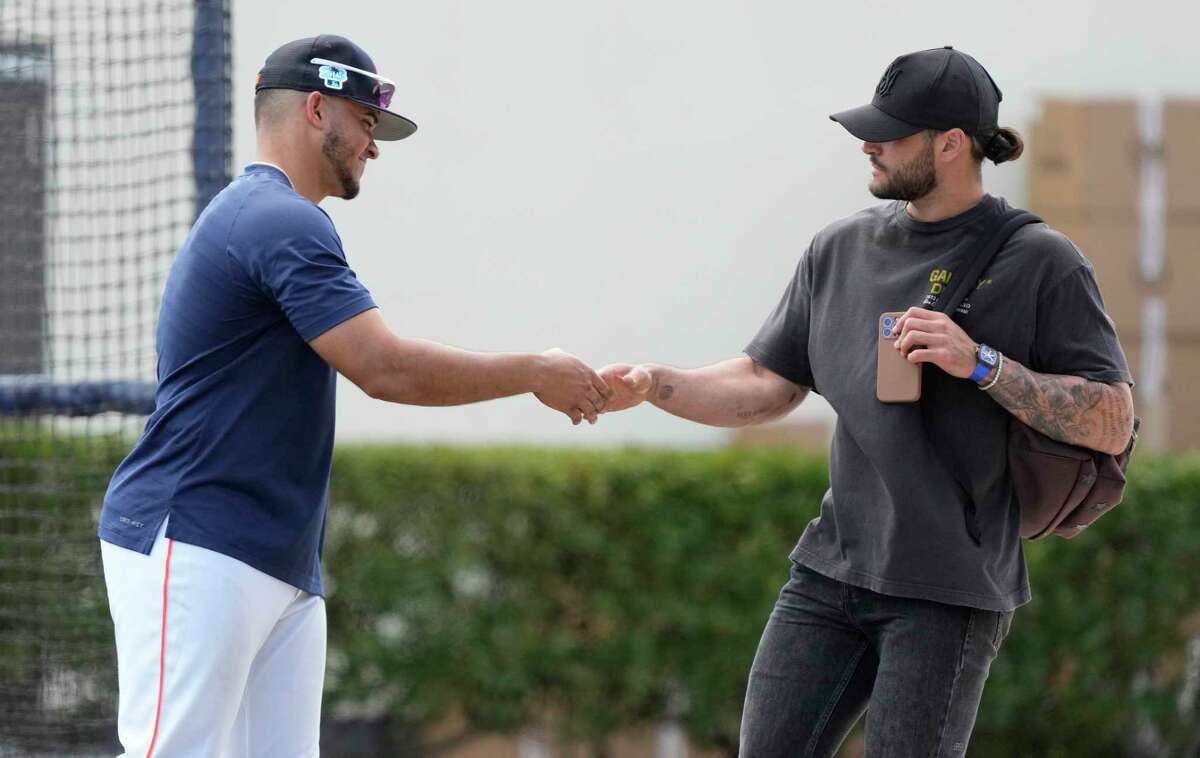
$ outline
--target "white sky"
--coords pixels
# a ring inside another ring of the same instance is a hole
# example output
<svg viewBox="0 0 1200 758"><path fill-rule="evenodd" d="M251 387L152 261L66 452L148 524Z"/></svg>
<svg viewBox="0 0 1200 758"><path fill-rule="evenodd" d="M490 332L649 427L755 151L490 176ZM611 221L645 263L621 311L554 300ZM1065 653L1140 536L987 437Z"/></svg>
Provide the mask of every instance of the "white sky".
<svg viewBox="0 0 1200 758"><path fill-rule="evenodd" d="M1193 4L1159 2L823 3L771 2L705 3L656 0L370 3L293 0L285 4L240 1L234 7L235 163L238 168L253 159L252 81L263 60L278 45L298 37L334 32L355 39L399 85L394 107L421 125L409 141L382 144L383 157L369 166L358 200L326 200L350 259L396 332L478 350L540 350L558 345L597 366L616 361L702 365L737 355L777 300L805 244L820 227L875 201L866 191L868 166L858 144L826 115L867 102L881 73L897 54L950 43L980 59L1005 93L1000 122L1027 132L1042 96L1135 97L1162 95L1200 97L1200 50L1193 39L1200 13ZM339 401L339 438L597 444L711 445L724 443L729 433L684 422L649 407L606 417L595 427L575 428L528 396L447 410L381 404L343 381ZM1019 205L1026 199L1024 162L984 171L987 188ZM830 413L814 396L795 415Z"/></svg>

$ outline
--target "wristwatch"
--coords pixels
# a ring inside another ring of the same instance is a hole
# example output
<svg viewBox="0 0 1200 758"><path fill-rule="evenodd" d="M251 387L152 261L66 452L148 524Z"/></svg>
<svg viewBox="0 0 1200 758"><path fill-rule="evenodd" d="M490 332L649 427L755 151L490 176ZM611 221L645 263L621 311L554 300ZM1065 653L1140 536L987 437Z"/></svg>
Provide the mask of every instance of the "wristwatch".
<svg viewBox="0 0 1200 758"><path fill-rule="evenodd" d="M1000 355L997 350L985 344L980 343L976 349L976 355L977 363L973 372L970 376L970 379L977 384L981 384L990 371L998 366L1000 359Z"/></svg>

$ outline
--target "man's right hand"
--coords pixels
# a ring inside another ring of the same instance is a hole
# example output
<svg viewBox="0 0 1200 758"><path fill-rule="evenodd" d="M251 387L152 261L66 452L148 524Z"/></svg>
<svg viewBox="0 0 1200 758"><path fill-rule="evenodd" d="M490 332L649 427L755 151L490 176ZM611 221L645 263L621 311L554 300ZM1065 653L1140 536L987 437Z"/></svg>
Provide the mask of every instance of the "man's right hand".
<svg viewBox="0 0 1200 758"><path fill-rule="evenodd" d="M534 393L538 400L547 406L566 414L577 426L584 418L594 425L599 414L605 410L607 403L614 393L608 384L594 371L576 357L556 348L543 352L539 377L538 388Z"/></svg>
<svg viewBox="0 0 1200 758"><path fill-rule="evenodd" d="M648 398L653 385L653 377L648 366L619 363L602 367L598 373L613 392L605 407L604 412L614 412L628 409L637 406Z"/></svg>
<svg viewBox="0 0 1200 758"><path fill-rule="evenodd" d="M808 389L795 384L745 356L697 369L680 369L660 364L611 364L600 369L599 373L613 391L605 407L605 413L634 407L646 401L675 416L714 426L735 427L761 423L783 417L796 407L808 393Z"/></svg>

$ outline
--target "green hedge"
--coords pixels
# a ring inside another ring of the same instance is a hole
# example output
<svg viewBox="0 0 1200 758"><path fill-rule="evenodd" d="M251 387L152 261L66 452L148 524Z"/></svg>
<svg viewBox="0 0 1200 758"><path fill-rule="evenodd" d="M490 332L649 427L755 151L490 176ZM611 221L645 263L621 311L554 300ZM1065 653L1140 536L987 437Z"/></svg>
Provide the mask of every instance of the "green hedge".
<svg viewBox="0 0 1200 758"><path fill-rule="evenodd" d="M558 732L588 740L625 725L652 719L683 700L688 729L700 742L732 744L737 731L744 680L769 608L788 572L785 558L810 503L817 502L824 487L825 463L784 454L621 452L590 453L526 449L465 450L394 447L345 447L337 451L325 566L330 577L331 702L384 700L402 722L424 721L456 708L479 728L509 730L553 711Z"/></svg>
<svg viewBox="0 0 1200 758"><path fill-rule="evenodd" d="M817 507L826 482L825 462L786 450L700 452L547 450L522 448L441 448L370 445L337 449L325 557L329 593L330 655L326 702L330 716L356 714L386 720L402 738L454 715L478 730L513 730L550 718L549 729L571 740L594 741L620 728L679 714L694 741L734 752L745 679L763 624L788 571L786 555ZM1011 635L992 670L971 750L972 756L1186 755L1200 719L1194 696L1186 713L1180 707L1189 665L1186 643L1200 631L1200 458L1137 458L1126 503L1076 540L1027 543L1035 601L1018 612ZM13 713L51 668L76 670L88 690L72 711L46 712L41 724L5 722L5 738L41 739L53 723L93 736L113 707L111 638L93 534L98 507L108 475L126 447L119 439L47 439L35 428L5 426L0 434L0 702Z"/></svg>
<svg viewBox="0 0 1200 758"><path fill-rule="evenodd" d="M409 727L461 713L475 729L511 730L550 715L550 728L567 738L589 741L618 728L678 711L695 742L724 748L733 756L747 671L764 622L788 571L787 554L818 505L827 480L825 462L785 450L704 452L586 451L344 446L337 451L325 565L328 572L331 658L327 704L337 712L362 707ZM1012 633L991 673L971 755L1105 756L1126 751L1140 732L1157 751L1189 741L1188 717L1178 710L1188 635L1200 633L1200 459L1142 459L1136 461L1126 503L1076 540L1027 543L1036 599L1017 614Z"/></svg>
<svg viewBox="0 0 1200 758"><path fill-rule="evenodd" d="M978 755L1080 756L1124 753L1195 756L1200 749L1200 710L1194 700L1199 650L1192 653L1192 702L1184 714L1179 703L1186 673L1188 641L1200 633L1200 458L1141 458L1134 462L1125 502L1075 540L1048 539L1029 545L1027 551L1035 599L1016 614L1013 631L994 666L977 725ZM1148 729L1156 738L1134 750L1131 743Z"/></svg>
<svg viewBox="0 0 1200 758"><path fill-rule="evenodd" d="M96 519L110 475L129 447L126 441L110 436L57 436L39 422L0 419L0 715L0 754L6 746L20 754L91 754L110 745L115 733L116 693L117 686L113 637L96 536Z"/></svg>

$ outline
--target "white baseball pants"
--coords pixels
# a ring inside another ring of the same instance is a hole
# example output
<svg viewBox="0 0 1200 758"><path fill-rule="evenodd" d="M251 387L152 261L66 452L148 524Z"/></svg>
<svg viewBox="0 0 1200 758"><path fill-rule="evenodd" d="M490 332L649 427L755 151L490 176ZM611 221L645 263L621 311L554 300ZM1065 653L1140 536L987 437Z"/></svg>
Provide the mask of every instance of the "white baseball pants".
<svg viewBox="0 0 1200 758"><path fill-rule="evenodd" d="M326 622L324 598L306 593L223 554L165 538L165 523L149 556L101 541L102 559L117 647L119 688L118 736L128 758L218 757L223 758L319 756L319 726L326 651Z"/></svg>

